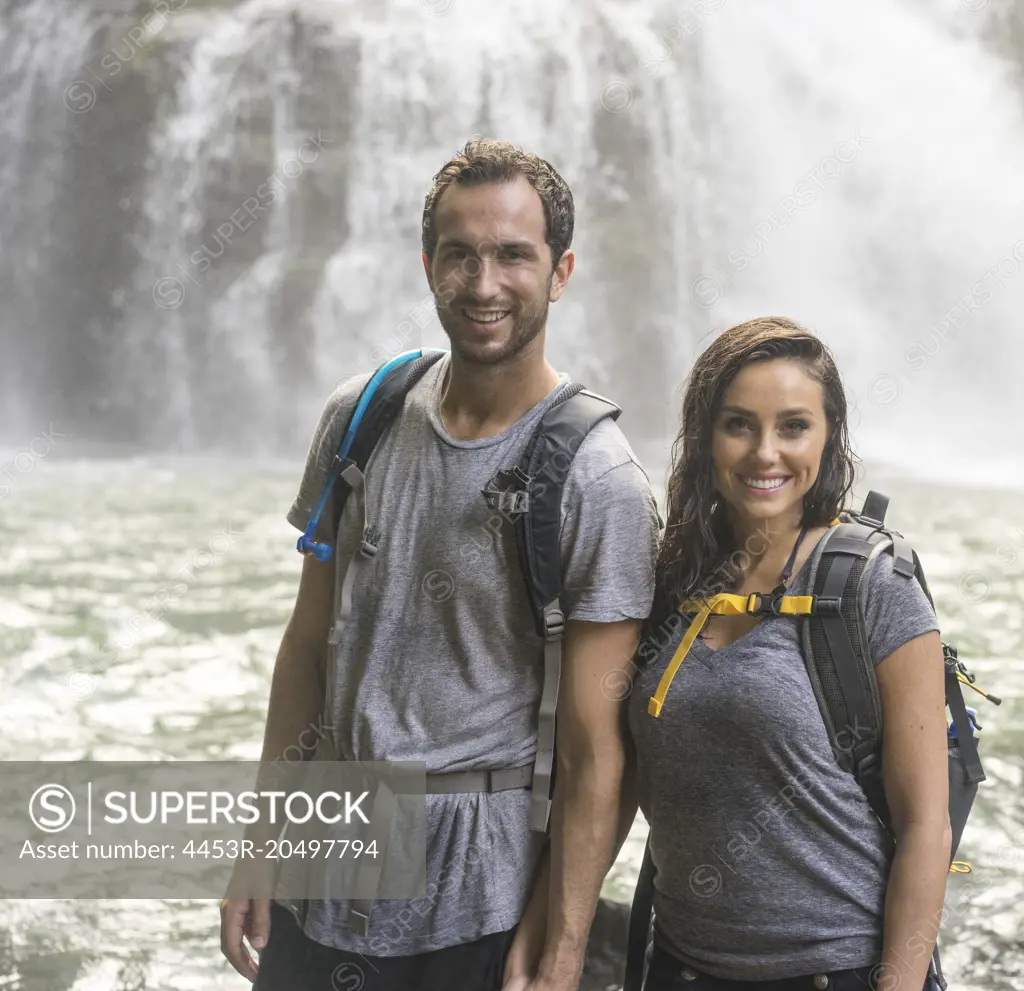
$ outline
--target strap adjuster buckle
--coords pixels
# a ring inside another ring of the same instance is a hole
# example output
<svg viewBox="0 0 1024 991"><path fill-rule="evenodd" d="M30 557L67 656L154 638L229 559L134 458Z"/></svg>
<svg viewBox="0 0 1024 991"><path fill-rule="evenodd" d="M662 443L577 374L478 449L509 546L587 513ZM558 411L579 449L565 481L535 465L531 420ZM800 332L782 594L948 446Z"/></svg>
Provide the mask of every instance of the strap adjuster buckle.
<svg viewBox="0 0 1024 991"><path fill-rule="evenodd" d="M865 525L872 529L885 532L885 527L883 522L872 517L861 513L854 513L852 514L856 521Z"/></svg>
<svg viewBox="0 0 1024 991"><path fill-rule="evenodd" d="M376 525L370 525L365 529L360 548L360 552L363 557L372 559L376 555L381 535L381 531Z"/></svg>
<svg viewBox="0 0 1024 991"><path fill-rule="evenodd" d="M524 490L515 490L513 491L505 491L498 493L496 503L490 506L505 516L517 516L525 514L529 509L529 492Z"/></svg>
<svg viewBox="0 0 1024 991"><path fill-rule="evenodd" d="M814 615L823 615L836 616L841 614L842 596L813 596L813 602L812 611Z"/></svg>
<svg viewBox="0 0 1024 991"><path fill-rule="evenodd" d="M529 513L530 503L530 495L529 490L532 480L518 465L511 469L501 470L494 475L482 491L489 508L499 512L507 518L515 518Z"/></svg>
<svg viewBox="0 0 1024 991"><path fill-rule="evenodd" d="M947 673L953 675L961 674L966 678L969 683L973 685L977 677L967 669L963 661L959 660L957 648L951 644L942 643L943 650L944 664Z"/></svg>
<svg viewBox="0 0 1024 991"><path fill-rule="evenodd" d="M543 833L547 832L552 805L551 799L543 796L534 795L531 804L531 810L530 815L531 819L530 826L531 830Z"/></svg>
<svg viewBox="0 0 1024 991"><path fill-rule="evenodd" d="M858 781L870 775L874 775L880 772L881 758L870 739L857 744L853 749L853 759L856 777ZM869 751L863 756L859 756L866 750Z"/></svg>
<svg viewBox="0 0 1024 991"><path fill-rule="evenodd" d="M767 595L760 593L752 593L748 596L747 607L747 613L754 615L764 615L777 617L781 615L782 600L786 593L785 588L777 588Z"/></svg>
<svg viewBox="0 0 1024 991"><path fill-rule="evenodd" d="M564 635L565 629L565 617L561 610L556 608L545 613L543 618L544 622L545 635L545 639L559 639Z"/></svg>

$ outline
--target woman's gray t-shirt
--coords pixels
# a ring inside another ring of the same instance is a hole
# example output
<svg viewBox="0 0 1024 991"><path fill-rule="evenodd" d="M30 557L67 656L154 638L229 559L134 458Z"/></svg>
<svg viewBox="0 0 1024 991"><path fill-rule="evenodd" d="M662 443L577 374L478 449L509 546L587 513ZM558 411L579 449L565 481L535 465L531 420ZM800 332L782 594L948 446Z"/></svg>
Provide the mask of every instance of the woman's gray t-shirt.
<svg viewBox="0 0 1024 991"><path fill-rule="evenodd" d="M732 980L763 980L873 965L882 953L882 920L888 868L883 833L855 779L837 765L806 671L799 641L801 619L765 618L747 634L715 651L698 639L674 677L659 718L648 715L647 704L688 624L679 622L656 660L639 673L630 702L630 725L638 753L640 806L651 827L651 849L657 872L654 900L658 938L672 953L709 974ZM891 553L881 553L868 564L865 620L872 658L879 664L904 643L939 626L918 581L893 571ZM810 558L797 575L787 594L805 594Z"/></svg>

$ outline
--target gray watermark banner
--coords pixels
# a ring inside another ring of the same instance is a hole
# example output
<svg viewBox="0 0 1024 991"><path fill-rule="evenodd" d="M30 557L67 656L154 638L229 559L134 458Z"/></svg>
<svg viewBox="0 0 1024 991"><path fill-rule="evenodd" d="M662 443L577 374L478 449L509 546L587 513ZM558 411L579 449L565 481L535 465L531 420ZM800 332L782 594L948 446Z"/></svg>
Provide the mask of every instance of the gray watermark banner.
<svg viewBox="0 0 1024 991"><path fill-rule="evenodd" d="M425 764L421 762L357 762L316 760L269 762L217 761L134 762L0 762L0 898L288 898L292 899L417 898L425 894Z"/></svg>

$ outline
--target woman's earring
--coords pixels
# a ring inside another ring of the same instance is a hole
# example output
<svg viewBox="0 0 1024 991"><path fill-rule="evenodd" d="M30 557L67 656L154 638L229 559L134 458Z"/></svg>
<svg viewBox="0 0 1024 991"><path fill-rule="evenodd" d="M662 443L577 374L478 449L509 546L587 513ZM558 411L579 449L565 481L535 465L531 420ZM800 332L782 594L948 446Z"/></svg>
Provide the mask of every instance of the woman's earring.
<svg viewBox="0 0 1024 991"><path fill-rule="evenodd" d="M717 511L719 504L719 500L716 498L712 503L710 509L710 513L713 515Z"/></svg>

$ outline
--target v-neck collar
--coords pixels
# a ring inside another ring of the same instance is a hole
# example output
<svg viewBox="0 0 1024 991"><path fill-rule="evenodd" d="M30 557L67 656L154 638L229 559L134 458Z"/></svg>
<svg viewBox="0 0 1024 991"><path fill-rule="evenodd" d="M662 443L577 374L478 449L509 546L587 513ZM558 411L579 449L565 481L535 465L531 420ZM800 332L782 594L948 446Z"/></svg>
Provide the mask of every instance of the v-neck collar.
<svg viewBox="0 0 1024 991"><path fill-rule="evenodd" d="M745 641L752 636L764 626L765 620L780 618L797 618L795 617L776 617L762 616L754 626L740 636L717 648L711 648L705 642L703 636L698 636L690 647L691 651L699 650L701 654L701 660L705 660L726 650L734 645ZM809 566L821 541L829 534L827 530L819 538L803 563L794 576L786 594L797 594L793 591L806 576L806 570Z"/></svg>

